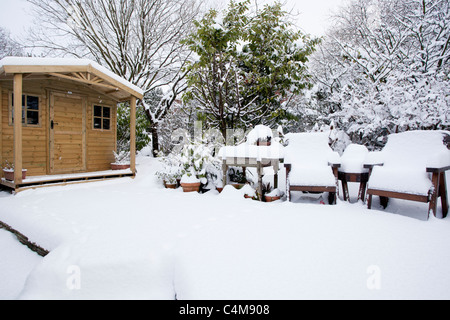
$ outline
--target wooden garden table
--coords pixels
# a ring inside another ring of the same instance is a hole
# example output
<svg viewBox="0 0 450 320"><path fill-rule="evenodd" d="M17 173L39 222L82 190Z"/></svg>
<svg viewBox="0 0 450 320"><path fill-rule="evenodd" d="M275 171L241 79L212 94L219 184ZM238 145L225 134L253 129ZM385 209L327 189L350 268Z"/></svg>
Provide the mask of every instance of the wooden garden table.
<svg viewBox="0 0 450 320"><path fill-rule="evenodd" d="M259 200L262 200L262 186L263 168L272 166L274 171L274 188L278 188L278 173L280 166L280 159L272 159L264 158L258 159L255 157L227 157L222 159L223 179L223 186L227 185L227 173L230 166L242 167L244 170L244 175L246 167L253 167L257 168L258 182L258 194Z"/></svg>
<svg viewBox="0 0 450 320"><path fill-rule="evenodd" d="M340 180L342 184L344 201L350 201L349 193L348 188L348 182L359 182L360 184L357 200L361 199L365 203L365 194L368 180L369 176L369 172L348 172L338 171L338 180Z"/></svg>

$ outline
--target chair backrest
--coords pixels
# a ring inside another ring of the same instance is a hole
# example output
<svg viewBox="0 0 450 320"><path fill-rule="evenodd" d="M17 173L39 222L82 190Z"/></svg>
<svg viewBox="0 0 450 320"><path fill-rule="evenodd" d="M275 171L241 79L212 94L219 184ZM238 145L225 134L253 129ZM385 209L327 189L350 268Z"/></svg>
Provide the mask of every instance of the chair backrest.
<svg viewBox="0 0 450 320"><path fill-rule="evenodd" d="M384 166L409 167L415 167L426 168L432 158L443 153L448 152L450 158L450 152L444 144L445 135L450 134L448 131L420 131L409 131L401 133L389 135L387 144L382 151Z"/></svg>
<svg viewBox="0 0 450 320"><path fill-rule="evenodd" d="M334 152L329 145L329 132L315 132L313 133L291 133L287 134L288 144L285 148L285 155L284 162L289 164L318 166L319 165L323 165L327 166L329 157Z"/></svg>

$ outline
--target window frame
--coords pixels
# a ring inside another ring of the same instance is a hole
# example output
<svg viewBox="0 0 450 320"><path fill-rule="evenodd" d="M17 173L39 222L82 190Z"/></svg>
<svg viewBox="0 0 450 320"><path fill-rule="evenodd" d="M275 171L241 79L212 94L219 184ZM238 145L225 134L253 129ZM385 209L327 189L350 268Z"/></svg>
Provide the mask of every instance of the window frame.
<svg viewBox="0 0 450 320"><path fill-rule="evenodd" d="M92 130L99 131L103 131L108 132L112 131L113 124L112 119L113 121L112 115L113 109L111 106L102 104L93 104L92 107ZM95 115L95 109L96 107L100 107L102 108L102 112L101 117ZM101 128L96 128L95 125L95 119L101 119ZM105 119L109 120L109 129L104 129L104 121ZM110 113L109 112L109 117L104 117L104 108L108 108Z"/></svg>
<svg viewBox="0 0 450 320"><path fill-rule="evenodd" d="M25 100L25 105L26 106L22 105L22 127L41 128L42 126L41 116L42 104L42 95L24 92L21 98ZM14 126L13 117L14 116L13 109L13 98L14 92L9 91L9 114L8 121L10 126ZM38 98L38 109L36 110L32 109L28 110L27 99L28 96L34 97ZM37 118L39 123L36 124L28 124L28 111L35 112L38 114Z"/></svg>

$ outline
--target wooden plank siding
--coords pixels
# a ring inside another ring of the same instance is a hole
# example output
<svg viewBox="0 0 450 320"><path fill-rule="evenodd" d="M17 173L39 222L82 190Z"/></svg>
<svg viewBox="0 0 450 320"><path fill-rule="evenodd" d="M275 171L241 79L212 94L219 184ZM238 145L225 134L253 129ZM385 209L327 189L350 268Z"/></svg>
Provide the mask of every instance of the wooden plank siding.
<svg viewBox="0 0 450 320"><path fill-rule="evenodd" d="M42 108L46 103L46 99L45 95L35 90L29 90L25 86L23 89L24 94L30 94L39 96L40 111L39 118L40 126L22 126L22 167L28 170L27 175L42 175L47 173L47 149L46 122L47 112L46 108ZM13 148L14 142L14 128L11 122L11 116L10 111L12 87L3 84L2 97L2 114L1 118L2 134L1 140L2 148L2 164L6 161L10 163L14 162Z"/></svg>
<svg viewBox="0 0 450 320"><path fill-rule="evenodd" d="M111 101L101 101L101 104L98 100L88 99L88 104L86 120L87 144L87 171L99 171L108 170L112 167L109 165L115 161L113 151L116 151L117 112L116 104ZM94 105L111 107L111 115L110 130L94 129L93 116Z"/></svg>
<svg viewBox="0 0 450 320"><path fill-rule="evenodd" d="M87 87L74 82L61 79L49 79L29 80L24 76L22 93L39 97L39 126L22 125L22 156L23 168L28 169L27 176L39 176L52 174L50 162L52 152L51 148L50 109L50 98L52 93L78 96L83 98L83 110L75 112L69 98L58 101L59 117L53 121L63 124L57 129L66 133L59 137L64 144L60 150L66 157L65 161L57 171L67 173L85 171L89 172L109 170L114 158L112 151L116 149L117 109L115 100ZM11 113L10 109L13 89L13 81L0 81L0 163L4 166L6 159L10 164L14 162L13 148L14 144L14 127L11 121ZM93 125L93 105L99 105L111 107L111 130L94 130ZM54 157L59 158L60 154Z"/></svg>

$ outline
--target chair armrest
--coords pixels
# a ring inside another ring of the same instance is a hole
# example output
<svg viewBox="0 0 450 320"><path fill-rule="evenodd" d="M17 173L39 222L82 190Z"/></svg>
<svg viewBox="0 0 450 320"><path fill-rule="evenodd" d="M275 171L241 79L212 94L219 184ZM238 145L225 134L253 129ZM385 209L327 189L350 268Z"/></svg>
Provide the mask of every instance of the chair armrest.
<svg viewBox="0 0 450 320"><path fill-rule="evenodd" d="M371 163L369 164L367 163L363 165L363 168L368 169L373 169L374 166L382 166L385 164L381 162L379 163Z"/></svg>
<svg viewBox="0 0 450 320"><path fill-rule="evenodd" d="M441 167L428 167L426 168L426 172L431 173L439 173L444 172L448 170L450 170L450 166L445 166Z"/></svg>
<svg viewBox="0 0 450 320"><path fill-rule="evenodd" d="M441 152L431 155L426 164L426 171L434 173L435 172L440 173L450 169L450 152L446 150Z"/></svg>
<svg viewBox="0 0 450 320"><path fill-rule="evenodd" d="M286 178L287 178L291 170L292 166L290 163L284 163L284 167L286 168Z"/></svg>
<svg viewBox="0 0 450 320"><path fill-rule="evenodd" d="M328 162L328 165L332 167L333 168L339 168L341 167L341 163L336 163Z"/></svg>
<svg viewBox="0 0 450 320"><path fill-rule="evenodd" d="M383 166L384 164L384 160L385 160L383 151L372 151L367 154L363 162L363 168L366 169L372 170L374 166Z"/></svg>
<svg viewBox="0 0 450 320"><path fill-rule="evenodd" d="M328 157L328 165L334 168L339 168L341 165L341 160L339 154L336 152L331 152Z"/></svg>

